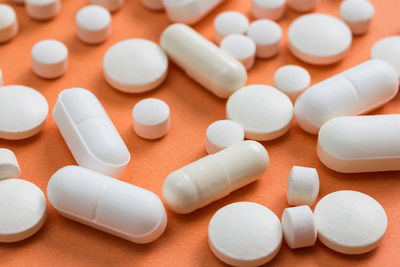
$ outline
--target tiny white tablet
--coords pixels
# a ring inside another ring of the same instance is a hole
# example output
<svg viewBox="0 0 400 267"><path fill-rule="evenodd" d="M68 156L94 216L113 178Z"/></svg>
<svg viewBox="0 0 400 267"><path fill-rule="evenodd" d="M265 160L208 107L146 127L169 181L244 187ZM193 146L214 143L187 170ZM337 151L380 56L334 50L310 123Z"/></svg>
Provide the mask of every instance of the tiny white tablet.
<svg viewBox="0 0 400 267"><path fill-rule="evenodd" d="M250 70L254 65L256 53L256 45L254 41L250 38L244 35L238 34L229 35L223 39L220 45L221 48L233 57L242 63L246 70Z"/></svg>
<svg viewBox="0 0 400 267"><path fill-rule="evenodd" d="M59 0L25 0L25 7L28 14L31 18L38 20L48 20L54 18L59 12L61 8L61 1Z"/></svg>
<svg viewBox="0 0 400 267"><path fill-rule="evenodd" d="M239 12L235 11L227 11L219 14L214 21L214 39L217 44L221 42L224 37L231 34L244 34L247 32L249 25L249 21L247 17L243 14Z"/></svg>
<svg viewBox="0 0 400 267"><path fill-rule="evenodd" d="M248 30L247 35L252 39L253 39L256 44L257 49L256 56L260 58L270 58L275 56L279 53L281 40L282 36L282 30L280 26L275 21L264 19L260 19L262 20L257 20L251 23Z"/></svg>
<svg viewBox="0 0 400 267"><path fill-rule="evenodd" d="M16 14L14 10L11 6L4 4L0 4L0 43L6 42L9 41L15 37L18 31L18 23Z"/></svg>
<svg viewBox="0 0 400 267"><path fill-rule="evenodd" d="M15 155L11 150L3 148L0 148L0 180L10 178L19 178L21 174L20 168Z"/></svg>
<svg viewBox="0 0 400 267"><path fill-rule="evenodd" d="M290 97L293 103L301 93L310 86L311 78L309 72L305 69L299 66L293 65L286 65L281 67L275 72L274 79L275 86Z"/></svg>
<svg viewBox="0 0 400 267"><path fill-rule="evenodd" d="M371 50L371 59L376 59L384 61L390 65L391 65L398 75L400 80L400 35L395 35L397 36L392 36L386 37L376 42L373 46Z"/></svg>
<svg viewBox="0 0 400 267"><path fill-rule="evenodd" d="M237 123L233 121L227 120L220 120L215 122L214 122L207 128L206 135L206 149L209 154L213 154L234 144L240 142L244 140L244 131L242 127Z"/></svg>
<svg viewBox="0 0 400 267"><path fill-rule="evenodd" d="M311 168L305 167L293 166L290 173L288 178L287 191L287 200L289 205L297 206L304 205L313 206L318 195L320 186L319 182L319 178L316 168Z"/></svg>
<svg viewBox="0 0 400 267"><path fill-rule="evenodd" d="M264 19L279 20L284 14L286 7L286 0L252 0L252 7L251 12L253 16L257 19Z"/></svg>
<svg viewBox="0 0 400 267"><path fill-rule="evenodd" d="M343 21L349 26L351 30L354 35L361 35L367 32L375 12L374 6L367 0L344 0L340 5L340 16Z"/></svg>
<svg viewBox="0 0 400 267"><path fill-rule="evenodd" d="M111 32L111 16L109 11L105 8L101 6L97 5L89 5L80 9L76 15L77 36L82 42L90 44L98 44L103 42L107 39Z"/></svg>

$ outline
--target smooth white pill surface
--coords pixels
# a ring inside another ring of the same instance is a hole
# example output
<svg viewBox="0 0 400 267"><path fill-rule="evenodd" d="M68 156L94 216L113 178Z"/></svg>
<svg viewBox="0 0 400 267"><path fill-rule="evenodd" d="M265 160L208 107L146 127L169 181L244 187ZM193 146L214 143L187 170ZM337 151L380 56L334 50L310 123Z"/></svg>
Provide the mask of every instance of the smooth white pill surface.
<svg viewBox="0 0 400 267"><path fill-rule="evenodd" d="M316 169L313 168L294 166L292 168L288 178L287 191L287 200L289 205L297 206L304 205L313 206L318 195L319 191L319 177Z"/></svg>
<svg viewBox="0 0 400 267"><path fill-rule="evenodd" d="M307 63L318 65L328 65L339 61L344 58L352 43L352 35L351 31L347 25L339 19L329 15L316 13L314 14L304 15L296 19L290 26L288 32L289 49L297 58Z"/></svg>
<svg viewBox="0 0 400 267"><path fill-rule="evenodd" d="M318 0L288 0L288 7L289 7L294 11L301 13L309 12L313 10L316 6L318 2Z"/></svg>
<svg viewBox="0 0 400 267"><path fill-rule="evenodd" d="M264 19L260 19L262 20L257 20L251 23L248 30L247 35L252 39L253 39L256 44L256 56L260 58L270 58L275 56L279 53L282 34L282 30L280 26L275 21Z"/></svg>
<svg viewBox="0 0 400 267"><path fill-rule="evenodd" d="M221 13L215 18L214 23L214 39L217 44L221 43L222 39L229 35L234 34L244 34L247 32L249 25L249 21L247 17L243 14L239 12L235 11L226 11Z"/></svg>
<svg viewBox="0 0 400 267"><path fill-rule="evenodd" d="M90 5L84 7L79 10L75 17L77 29L77 35L79 39L85 43L92 44L98 44L105 41L111 33L111 16L108 10L101 6L97 5Z"/></svg>
<svg viewBox="0 0 400 267"><path fill-rule="evenodd" d="M136 134L145 139L157 139L167 134L167 133L170 128L170 110L168 105L164 101L157 99L153 98L150 98L139 101L134 107L132 111L134 131L136 132Z"/></svg>
<svg viewBox="0 0 400 267"><path fill-rule="evenodd" d="M39 20L47 20L51 19L56 16L59 12L61 8L61 1L59 0L25 0L25 4L26 10L29 16L34 19Z"/></svg>
<svg viewBox="0 0 400 267"><path fill-rule="evenodd" d="M91 0L89 1L93 4L102 6L107 9L111 12L114 12L121 8L124 3L124 0Z"/></svg>
<svg viewBox="0 0 400 267"><path fill-rule="evenodd" d="M283 92L290 97L290 99L294 102L301 93L310 86L311 78L309 72L305 69L299 66L293 65L286 65L279 68L275 73L274 77L274 81L275 87Z"/></svg>
<svg viewBox="0 0 400 267"><path fill-rule="evenodd" d="M4 83L2 71L0 68L0 87L5 85L4 84Z"/></svg>
<svg viewBox="0 0 400 267"><path fill-rule="evenodd" d="M343 21L349 26L351 30L354 35L359 35L364 34L367 32L375 12L374 6L367 0L344 0L340 5L340 16Z"/></svg>
<svg viewBox="0 0 400 267"><path fill-rule="evenodd" d="M209 224L208 231L208 237L209 245L213 253L222 261L230 265L241 267L259 266L268 262L274 258L280 250L282 239L282 229L281 224L277 216L270 210L264 206L256 203L246 202L237 202L226 206L217 211L212 218Z"/></svg>
<svg viewBox="0 0 400 267"><path fill-rule="evenodd" d="M148 9L152 11L159 11L164 10L164 6L162 2L162 0L142 0L142 4Z"/></svg>
<svg viewBox="0 0 400 267"><path fill-rule="evenodd" d="M0 180L10 178L19 178L21 174L20 168L15 155L11 150L3 148L0 148Z"/></svg>
<svg viewBox="0 0 400 267"><path fill-rule="evenodd" d="M163 183L162 192L164 200L167 205L172 211L183 214L189 213L207 205L228 195L233 191L238 189L260 178L269 166L269 157L267 151L260 143L253 141L243 141L233 145L212 155L209 155L194 162L170 174Z"/></svg>
<svg viewBox="0 0 400 267"><path fill-rule="evenodd" d="M213 154L234 144L240 142L244 140L244 131L242 127L237 123L233 121L227 120L220 120L213 123L207 128L206 135L206 149L209 154Z"/></svg>
<svg viewBox="0 0 400 267"><path fill-rule="evenodd" d="M308 88L297 100L295 104L295 112L297 123L306 131L313 134L317 134L323 123L335 117L357 115L369 112L383 105L392 99L397 94L399 87L399 81L398 76L390 65L380 60L369 60Z"/></svg>
<svg viewBox="0 0 400 267"><path fill-rule="evenodd" d="M119 177L122 173L130 160L130 154L125 144L103 107L94 94L87 90L80 88L65 89L60 93L52 113L54 119L60 132L78 164L83 167L114 177Z"/></svg>
<svg viewBox="0 0 400 267"><path fill-rule="evenodd" d="M285 240L288 246L292 249L307 247L312 246L315 244L317 237L317 228L315 222L313 213L309 206L304 205L304 206L293 207L285 209L282 216L282 226Z"/></svg>
<svg viewBox="0 0 400 267"><path fill-rule="evenodd" d="M4 4L0 4L0 43L6 42L11 40L11 39L15 37L18 32L18 23L16 14L14 10L11 6Z"/></svg>
<svg viewBox="0 0 400 267"><path fill-rule="evenodd" d="M331 193L326 196L319 201L314 211L314 216L318 231L318 239L325 245L333 250L346 254L360 254L368 252L376 248L382 239L387 229L387 217L383 208L376 200L369 196L360 192L343 190Z"/></svg>
<svg viewBox="0 0 400 267"><path fill-rule="evenodd" d="M37 91L29 87L17 85L6 86L0 87L0 138L12 140L18 140L30 137L38 133L43 127L48 115L48 104L44 96Z"/></svg>
<svg viewBox="0 0 400 267"><path fill-rule="evenodd" d="M245 129L245 137L252 140L265 141L275 139L283 135L289 130L293 116L293 105L289 97L277 89L273 87L265 85L251 85L242 88L233 94L228 100L226 107L227 118L240 124Z"/></svg>
<svg viewBox="0 0 400 267"><path fill-rule="evenodd" d="M284 14L286 7L286 0L252 0L252 4L251 13L256 19L262 19L279 20Z"/></svg>
<svg viewBox="0 0 400 267"><path fill-rule="evenodd" d="M400 80L400 36L389 36L378 41L374 44L371 50L371 59L376 59L384 61L389 64L394 68L398 75Z"/></svg>
<svg viewBox="0 0 400 267"><path fill-rule="evenodd" d="M254 41L250 38L246 36L239 34L233 34L229 35L223 39L220 45L221 48L233 57L242 63L246 70L250 70L254 65L256 53L256 45Z"/></svg>
<svg viewBox="0 0 400 267"><path fill-rule="evenodd" d="M0 181L0 242L16 242L28 238L37 232L42 226L46 218L46 199L42 191L35 185L27 181L19 179L6 179Z"/></svg>
<svg viewBox="0 0 400 267"><path fill-rule="evenodd" d="M168 65L168 58L159 46L153 42L143 39L128 39L114 44L106 53L103 59L103 68L106 81L113 87L118 90L128 93L142 93L153 89L160 85L163 82L167 75Z"/></svg>
<svg viewBox="0 0 400 267"><path fill-rule="evenodd" d="M136 243L149 243L160 237L166 228L167 222L166 212L160 199L152 192L107 176L78 166L67 166L57 171L51 178L47 187L47 192L48 200L57 211L65 217L78 222Z"/></svg>

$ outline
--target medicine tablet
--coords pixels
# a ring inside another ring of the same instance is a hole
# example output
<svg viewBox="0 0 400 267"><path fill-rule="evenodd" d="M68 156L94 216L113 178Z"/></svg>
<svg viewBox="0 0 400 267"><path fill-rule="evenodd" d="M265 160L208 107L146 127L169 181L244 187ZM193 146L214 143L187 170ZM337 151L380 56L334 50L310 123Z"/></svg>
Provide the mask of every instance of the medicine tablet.
<svg viewBox="0 0 400 267"><path fill-rule="evenodd" d="M0 148L0 180L8 178L19 178L21 174L20 168L15 155L11 150L3 148Z"/></svg>
<svg viewBox="0 0 400 267"><path fill-rule="evenodd" d="M90 0L91 3L95 5L98 5L102 6L107 9L111 12L114 12L121 8L124 3L124 0Z"/></svg>
<svg viewBox="0 0 400 267"><path fill-rule="evenodd" d="M208 237L209 245L213 253L222 261L232 266L244 267L251 266L260 266L270 261L276 256L280 249L282 240L282 229L281 224L277 216L269 209L257 203L245 202L237 202L226 206L217 211L212 218L209 224L208 231Z"/></svg>
<svg viewBox="0 0 400 267"><path fill-rule="evenodd" d="M0 180L0 242L16 242L28 238L37 232L41 228L45 221L46 217L46 199L42 191L35 185L27 181L19 179L7 179L3 180Z"/></svg>
<svg viewBox="0 0 400 267"><path fill-rule="evenodd" d="M4 83L2 71L0 68L0 87L5 85L4 84Z"/></svg>
<svg viewBox="0 0 400 267"><path fill-rule="evenodd" d="M11 6L4 4L0 4L0 43L6 42L9 41L15 37L18 32L18 23L16 14L14 10Z"/></svg>
<svg viewBox="0 0 400 267"><path fill-rule="evenodd" d="M296 19L290 26L288 32L288 36L289 48L293 55L304 62L316 65L325 65L332 64L339 61L345 57L352 43L352 35L351 31L347 25L339 19L329 15L314 13L315 14L304 15Z"/></svg>
<svg viewBox="0 0 400 267"><path fill-rule="evenodd" d="M246 70L250 70L254 65L256 53L256 46L253 40L246 36L238 34L229 35L223 39L220 45L221 48L233 57L242 63Z"/></svg>
<svg viewBox="0 0 400 267"><path fill-rule="evenodd" d="M378 41L374 44L371 50L371 59L376 59L384 61L389 64L394 68L398 75L400 80L400 36L389 36Z"/></svg>
<svg viewBox="0 0 400 267"><path fill-rule="evenodd" d="M168 105L164 101L157 99L153 98L149 98L139 101L134 107L132 111L134 129L137 135L145 139L157 139L167 134L167 133L170 128L170 110Z"/></svg>
<svg viewBox="0 0 400 267"><path fill-rule="evenodd" d="M159 11L164 10L164 6L162 2L162 0L142 0L142 4L148 9L154 11Z"/></svg>
<svg viewBox="0 0 400 267"><path fill-rule="evenodd" d="M84 7L80 9L76 15L76 19L77 33L78 38L85 43L92 44L97 44L101 43L107 39L111 32L111 16L108 10L101 6L95 5L90 5Z"/></svg>
<svg viewBox="0 0 400 267"><path fill-rule="evenodd" d="M47 192L48 200L57 211L63 216L67 218L130 241L136 243L142 244L151 242L159 238L166 228L167 222L166 212L160 199L152 192L93 171L77 166L67 166L57 171L51 178L47 187Z"/></svg>
<svg viewBox="0 0 400 267"><path fill-rule="evenodd" d="M354 35L361 35L367 32L375 12L374 6L370 2L366 0L344 0L340 5L340 16L343 21L349 26L351 30Z"/></svg>
<svg viewBox="0 0 400 267"><path fill-rule="evenodd" d="M275 86L280 90L290 97L290 99L294 102L301 93L310 86L311 78L309 72L305 69L299 66L293 65L286 65L281 67L275 72L274 79Z"/></svg>
<svg viewBox="0 0 400 267"><path fill-rule="evenodd" d="M43 127L48 115L48 104L44 96L37 91L29 87L17 85L6 86L0 87L0 138L11 140L18 140L30 137L38 133Z"/></svg>
<svg viewBox="0 0 400 267"><path fill-rule="evenodd" d="M330 193L319 201L314 211L314 216L318 231L318 239L325 245L335 251L346 254L360 254L369 252L377 247L385 234L387 227L387 217L385 212L381 205L373 198L365 194L359 192L346 190Z"/></svg>
<svg viewBox="0 0 400 267"><path fill-rule="evenodd" d="M142 93L153 89L160 85L163 82L167 75L168 65L168 58L160 47L153 42L143 39L128 39L114 44L106 53L103 59L103 68L106 81L113 87L118 90L128 93Z"/></svg>
<svg viewBox="0 0 400 267"><path fill-rule="evenodd" d="M279 20L284 14L286 7L286 0L252 0L252 5L251 12L253 16L257 19L262 19Z"/></svg>
<svg viewBox="0 0 400 267"><path fill-rule="evenodd" d="M68 50L66 46L62 43L56 40L42 40L34 45L31 52L32 58L32 66L33 72L37 75L42 78L51 79L57 78L61 76L66 72L68 65Z"/></svg>
<svg viewBox="0 0 400 267"><path fill-rule="evenodd" d="M301 13L309 12L313 10L316 6L318 2L318 0L288 0L288 6L294 11Z"/></svg>
<svg viewBox="0 0 400 267"><path fill-rule="evenodd" d="M244 140L244 131L242 127L238 123L228 120L220 120L213 123L207 128L206 135L206 149L209 154L213 154L234 144L240 142Z"/></svg>
<svg viewBox="0 0 400 267"><path fill-rule="evenodd" d="M307 247L312 246L315 244L317 237L317 229L315 224L314 217L313 213L309 206L304 205L304 206L293 207L285 209L282 216L282 226L285 240L288 246L292 249Z"/></svg>
<svg viewBox="0 0 400 267"><path fill-rule="evenodd" d="M247 34L251 39L253 39L256 44L256 56L259 58L270 58L276 56L279 52L282 33L281 27L275 22L271 20L262 19L252 22L250 25Z"/></svg>
<svg viewBox="0 0 400 267"><path fill-rule="evenodd" d="M220 44L222 40L225 37L232 34L244 34L247 32L249 25L249 21L247 17L243 14L239 12L235 11L226 11L221 13L215 18L214 23L214 39L217 44Z"/></svg>
<svg viewBox="0 0 400 267"><path fill-rule="evenodd" d="M54 18L59 12L61 8L61 1L59 0L25 0L25 4L26 10L29 16L34 19L39 20L48 20Z"/></svg>
<svg viewBox="0 0 400 267"><path fill-rule="evenodd" d="M228 100L226 107L227 118L240 124L245 129L245 137L252 140L265 141L275 139L286 133L290 128L293 115L293 105L289 97L277 89L273 87L265 85L251 85L242 88L234 93Z"/></svg>
<svg viewBox="0 0 400 267"><path fill-rule="evenodd" d="M318 195L319 191L319 177L316 169L304 167L294 166L292 168L288 178L287 191L287 200L289 205L299 206L304 205L313 206Z"/></svg>

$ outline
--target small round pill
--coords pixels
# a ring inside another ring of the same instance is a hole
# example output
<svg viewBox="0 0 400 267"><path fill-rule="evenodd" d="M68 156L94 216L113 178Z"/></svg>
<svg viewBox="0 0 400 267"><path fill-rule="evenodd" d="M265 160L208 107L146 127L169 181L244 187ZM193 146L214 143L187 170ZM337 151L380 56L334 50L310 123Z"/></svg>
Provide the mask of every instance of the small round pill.
<svg viewBox="0 0 400 267"><path fill-rule="evenodd" d="M3 148L0 148L0 180L8 178L16 178L20 177L21 173L20 168L15 155L11 150Z"/></svg>
<svg viewBox="0 0 400 267"><path fill-rule="evenodd" d="M275 21L264 19L263 19L252 22L250 25L247 34L251 39L253 39L256 44L256 56L260 58L270 58L276 56L279 52L282 33L281 27Z"/></svg>
<svg viewBox="0 0 400 267"><path fill-rule="evenodd" d="M257 19L262 19L279 20L284 14L286 7L286 0L252 0L252 5L251 12L253 16Z"/></svg>
<svg viewBox="0 0 400 267"><path fill-rule="evenodd" d="M18 32L18 25L17 18L16 14L14 10L11 6L4 4L0 4L0 43L6 42L9 41L15 37Z"/></svg>
<svg viewBox="0 0 400 267"><path fill-rule="evenodd" d="M249 21L247 17L243 14L239 12L235 11L227 11L219 14L214 21L214 40L218 45L227 35L236 34L244 34L247 32L249 25Z"/></svg>
<svg viewBox="0 0 400 267"><path fill-rule="evenodd" d="M164 101L157 99L152 98L148 98L141 101L136 104L133 109L132 113L134 130L138 136L142 137L142 138L151 140L160 138L167 134L170 128L170 110L168 105Z"/></svg>
<svg viewBox="0 0 400 267"><path fill-rule="evenodd" d="M111 16L108 10L101 6L97 5L90 5L84 7L80 9L76 15L76 19L77 33L78 38L85 43L92 44L98 44L103 42L107 39L111 32Z"/></svg>
<svg viewBox="0 0 400 267"><path fill-rule="evenodd" d="M366 0L344 0L340 5L340 16L342 20L346 22L349 27L354 35L360 35L364 34L368 31L370 24L375 12L374 6L370 2Z"/></svg>
<svg viewBox="0 0 400 267"><path fill-rule="evenodd" d="M209 154L213 154L234 144L240 142L244 140L244 131L242 127L238 123L228 120L220 120L213 123L207 128L206 135L206 149Z"/></svg>
<svg viewBox="0 0 400 267"><path fill-rule="evenodd" d="M288 0L288 6L294 11L300 13L304 13L312 11L316 6L318 2L318 0Z"/></svg>
<svg viewBox="0 0 400 267"><path fill-rule="evenodd" d="M250 70L254 65L256 52L256 45L252 39L244 35L238 34L233 34L225 37L222 41L220 45L221 48L233 57L242 63L246 69L246 70Z"/></svg>
<svg viewBox="0 0 400 267"><path fill-rule="evenodd" d="M61 8L61 1L59 0L25 0L25 4L26 10L29 16L34 19L39 20L47 20L51 19L56 16L59 12Z"/></svg>
<svg viewBox="0 0 400 267"><path fill-rule="evenodd" d="M152 11L159 11L164 10L163 0L142 0L142 4L148 9Z"/></svg>
<svg viewBox="0 0 400 267"><path fill-rule="evenodd" d="M311 206L314 204L319 192L319 177L316 169L304 167L294 166L292 168L288 178L287 191L287 200L289 205L299 206L300 205L307 205Z"/></svg>
<svg viewBox="0 0 400 267"><path fill-rule="evenodd" d="M384 61L390 65L391 65L398 75L400 80L400 36L389 36L378 41L374 44L371 50L371 59L375 59Z"/></svg>
<svg viewBox="0 0 400 267"><path fill-rule="evenodd" d="M91 3L95 5L99 5L102 6L110 11L111 13L116 11L121 8L124 3L124 0L90 0Z"/></svg>
<svg viewBox="0 0 400 267"><path fill-rule="evenodd" d="M306 89L310 86L311 78L309 72L305 69L299 66L293 65L286 65L281 67L275 72L274 79L274 83L276 88L277 88L289 96L293 103L299 95Z"/></svg>

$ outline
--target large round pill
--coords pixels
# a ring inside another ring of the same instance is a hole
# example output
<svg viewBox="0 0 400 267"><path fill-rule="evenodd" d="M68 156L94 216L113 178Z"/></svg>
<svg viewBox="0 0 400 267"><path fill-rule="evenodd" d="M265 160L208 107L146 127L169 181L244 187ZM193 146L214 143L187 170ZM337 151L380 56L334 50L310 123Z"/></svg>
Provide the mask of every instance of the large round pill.
<svg viewBox="0 0 400 267"><path fill-rule="evenodd" d="M0 43L6 42L12 39L17 34L18 30L18 25L17 18L16 14L14 10L11 6L4 4L0 4Z"/></svg>
<svg viewBox="0 0 400 267"><path fill-rule="evenodd" d="M371 59L378 59L384 61L393 67L400 79L400 36L390 36L382 39L376 42L373 46L371 50Z"/></svg>
<svg viewBox="0 0 400 267"><path fill-rule="evenodd" d="M385 212L381 205L373 198L365 194L355 191L344 190L331 193L320 200L316 206L314 213L315 220L317 227L319 240L328 247L338 252L346 254L360 254L368 252L376 248L382 239L387 229L387 217Z"/></svg>

